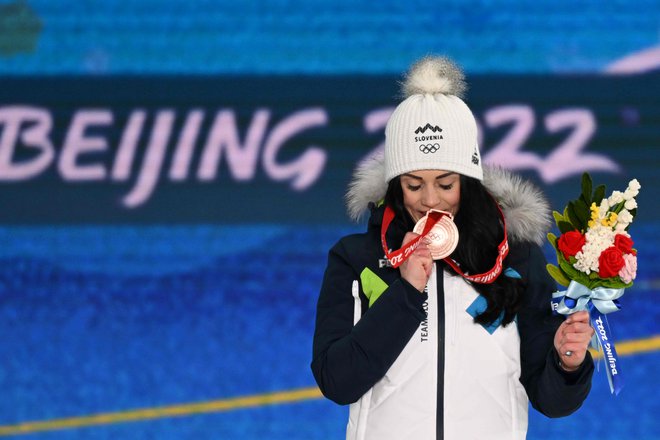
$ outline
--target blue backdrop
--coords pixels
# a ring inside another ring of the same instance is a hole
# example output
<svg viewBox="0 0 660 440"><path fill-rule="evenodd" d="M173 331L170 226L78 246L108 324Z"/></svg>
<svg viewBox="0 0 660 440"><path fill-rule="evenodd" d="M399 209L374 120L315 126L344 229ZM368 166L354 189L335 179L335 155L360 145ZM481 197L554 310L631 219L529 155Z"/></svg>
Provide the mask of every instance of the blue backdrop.
<svg viewBox="0 0 660 440"><path fill-rule="evenodd" d="M396 103L397 81L410 62L430 52L450 55L466 68L469 84L468 100L479 122L483 160L517 170L543 187L556 210L578 195L579 174L587 170L610 190L621 189L634 177L642 183L637 220L631 229L641 261L637 280L610 321L621 349L626 386L618 397L610 396L603 366L595 376L593 390L583 408L571 417L552 421L531 410L529 439L660 439L658 298L660 212L657 204L660 143L659 2L582 2L449 2L344 2L324 4L295 0L269 2L175 1L87 2L83 1L0 1L0 353L0 436L53 439L121 438L196 439L342 439L348 410L318 397L309 368L315 304L328 250L340 236L365 229L345 217L342 196L355 164L382 145L384 122Z"/></svg>

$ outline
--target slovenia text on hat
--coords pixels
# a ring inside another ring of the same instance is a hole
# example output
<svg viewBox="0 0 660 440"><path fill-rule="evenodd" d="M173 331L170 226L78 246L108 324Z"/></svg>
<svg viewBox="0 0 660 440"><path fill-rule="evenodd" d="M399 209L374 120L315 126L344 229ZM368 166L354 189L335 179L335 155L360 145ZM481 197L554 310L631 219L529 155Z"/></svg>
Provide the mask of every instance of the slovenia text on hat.
<svg viewBox="0 0 660 440"><path fill-rule="evenodd" d="M477 128L475 119L471 111L461 98L465 89L464 74L450 59L439 57L426 57L412 66L403 83L403 93L406 98L393 112L386 126L385 161L386 181L405 173L418 170L433 169L451 171L481 180L483 179L480 155L477 142Z"/></svg>

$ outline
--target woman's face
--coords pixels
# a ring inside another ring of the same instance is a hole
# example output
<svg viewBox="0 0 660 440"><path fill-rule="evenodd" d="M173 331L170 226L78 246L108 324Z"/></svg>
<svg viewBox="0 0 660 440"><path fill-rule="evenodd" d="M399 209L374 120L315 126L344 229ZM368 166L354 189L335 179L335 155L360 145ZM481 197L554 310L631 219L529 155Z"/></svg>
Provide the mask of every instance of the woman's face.
<svg viewBox="0 0 660 440"><path fill-rule="evenodd" d="M403 192L403 202L405 207L412 218L416 222L425 215L428 210L433 209L450 212L455 216L459 209L460 195L460 177L458 173L439 170L422 170L403 174L400 179Z"/></svg>

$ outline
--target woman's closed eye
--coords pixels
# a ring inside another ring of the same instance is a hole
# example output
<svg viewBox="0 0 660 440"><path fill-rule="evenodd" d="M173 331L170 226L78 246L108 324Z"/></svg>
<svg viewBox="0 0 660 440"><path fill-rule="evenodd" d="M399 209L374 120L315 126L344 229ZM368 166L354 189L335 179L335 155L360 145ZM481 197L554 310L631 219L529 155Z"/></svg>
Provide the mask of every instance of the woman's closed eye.
<svg viewBox="0 0 660 440"><path fill-rule="evenodd" d="M414 185L408 184L407 186L408 190L415 192L421 189L421 185ZM454 183L446 185L438 184L438 187L444 190L452 190Z"/></svg>

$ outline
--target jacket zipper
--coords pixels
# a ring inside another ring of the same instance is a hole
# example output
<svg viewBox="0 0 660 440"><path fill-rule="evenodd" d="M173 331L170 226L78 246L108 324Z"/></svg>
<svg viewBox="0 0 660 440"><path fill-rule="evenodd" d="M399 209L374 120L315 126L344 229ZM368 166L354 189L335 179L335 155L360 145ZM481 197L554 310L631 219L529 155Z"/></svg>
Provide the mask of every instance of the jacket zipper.
<svg viewBox="0 0 660 440"><path fill-rule="evenodd" d="M444 379L445 357L445 328L444 273L443 268L438 261L436 263L437 318L438 338L437 373L437 390L436 413L436 436L437 440L443 440L444 436Z"/></svg>

